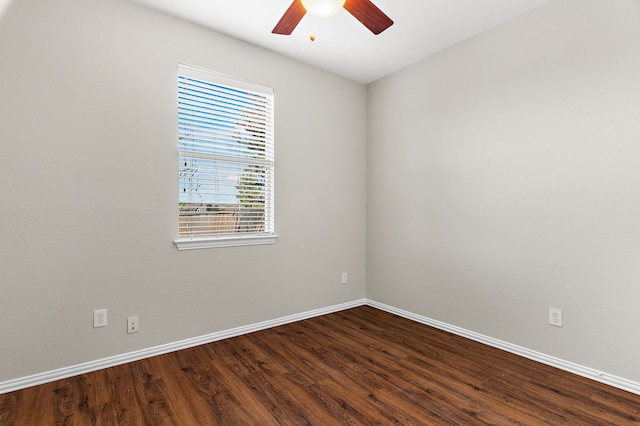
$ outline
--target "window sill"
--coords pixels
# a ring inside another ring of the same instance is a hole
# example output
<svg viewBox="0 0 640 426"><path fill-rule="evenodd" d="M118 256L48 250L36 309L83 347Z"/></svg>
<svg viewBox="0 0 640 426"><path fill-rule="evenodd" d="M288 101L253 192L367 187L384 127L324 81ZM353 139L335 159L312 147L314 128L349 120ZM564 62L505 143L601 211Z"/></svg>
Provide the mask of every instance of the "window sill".
<svg viewBox="0 0 640 426"><path fill-rule="evenodd" d="M278 235L252 235L250 236L242 236L206 237L184 237L174 240L174 243L179 251L186 250L242 246L265 245L277 243Z"/></svg>

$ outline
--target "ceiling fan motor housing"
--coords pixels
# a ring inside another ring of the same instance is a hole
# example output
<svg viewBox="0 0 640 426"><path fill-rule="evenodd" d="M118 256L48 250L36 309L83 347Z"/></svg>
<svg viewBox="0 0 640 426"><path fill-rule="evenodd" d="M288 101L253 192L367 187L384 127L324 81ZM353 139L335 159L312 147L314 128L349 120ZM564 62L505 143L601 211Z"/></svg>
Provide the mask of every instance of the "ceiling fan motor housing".
<svg viewBox="0 0 640 426"><path fill-rule="evenodd" d="M308 13L315 16L324 17L328 17L336 15L343 7L345 3L345 0L301 0L304 7Z"/></svg>

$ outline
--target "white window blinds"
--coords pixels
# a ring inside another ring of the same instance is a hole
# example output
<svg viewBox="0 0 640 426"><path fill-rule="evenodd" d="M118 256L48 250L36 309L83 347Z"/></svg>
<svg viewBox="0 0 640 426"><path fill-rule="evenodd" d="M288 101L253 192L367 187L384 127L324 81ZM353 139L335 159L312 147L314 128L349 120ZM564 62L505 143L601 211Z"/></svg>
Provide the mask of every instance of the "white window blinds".
<svg viewBox="0 0 640 426"><path fill-rule="evenodd" d="M231 239L274 234L274 170L273 89L257 85L189 66L178 65L178 78L179 218L178 237L201 237Z"/></svg>

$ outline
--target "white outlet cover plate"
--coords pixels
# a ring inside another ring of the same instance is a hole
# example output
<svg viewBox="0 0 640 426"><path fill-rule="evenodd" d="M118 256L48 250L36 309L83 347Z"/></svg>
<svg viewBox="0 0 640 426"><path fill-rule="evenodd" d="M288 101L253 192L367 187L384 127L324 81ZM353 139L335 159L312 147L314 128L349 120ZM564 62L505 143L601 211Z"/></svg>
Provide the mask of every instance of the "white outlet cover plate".
<svg viewBox="0 0 640 426"><path fill-rule="evenodd" d="M564 326L563 325L563 321L562 310L558 308L549 308L549 324L553 326L560 327Z"/></svg>
<svg viewBox="0 0 640 426"><path fill-rule="evenodd" d="M104 327L108 325L108 310L106 309L100 309L98 310L94 310L93 321L93 327L95 328Z"/></svg>
<svg viewBox="0 0 640 426"><path fill-rule="evenodd" d="M131 316L133 317L128 317L127 322L127 330L128 334L139 332L139 317L137 316Z"/></svg>

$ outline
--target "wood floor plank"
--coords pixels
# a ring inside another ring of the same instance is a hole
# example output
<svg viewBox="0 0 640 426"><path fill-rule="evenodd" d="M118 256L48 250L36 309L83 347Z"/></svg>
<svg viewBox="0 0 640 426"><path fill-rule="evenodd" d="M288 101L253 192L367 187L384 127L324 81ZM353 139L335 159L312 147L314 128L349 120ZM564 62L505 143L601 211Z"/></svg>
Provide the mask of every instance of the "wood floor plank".
<svg viewBox="0 0 640 426"><path fill-rule="evenodd" d="M66 425L389 425L640 425L640 396L617 389L369 307L363 306L216 342L6 394L0 396L0 426Z"/></svg>

